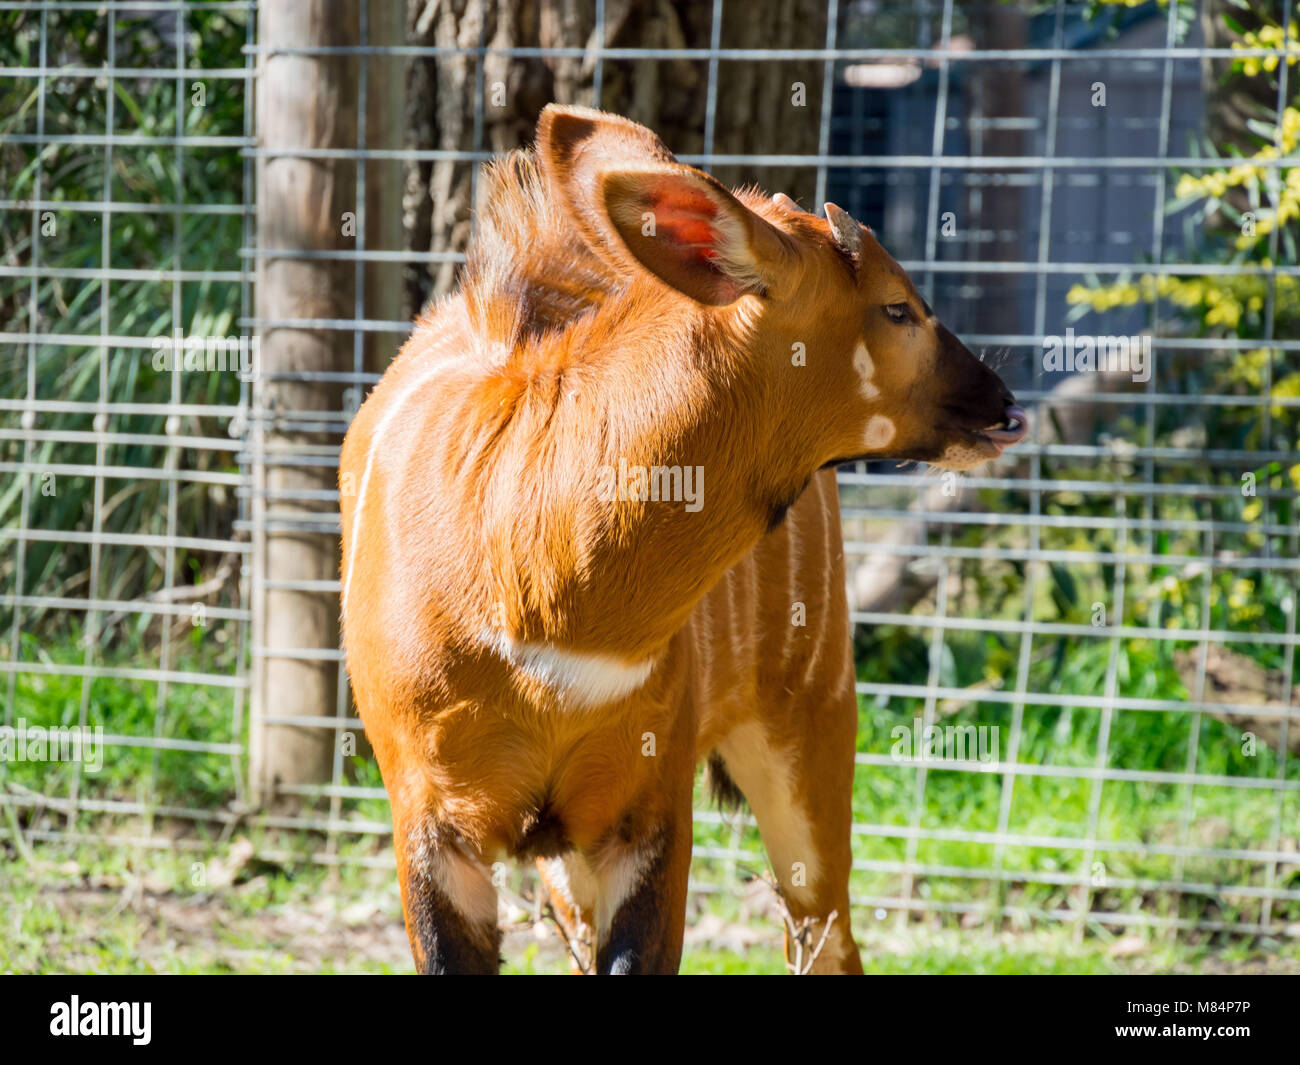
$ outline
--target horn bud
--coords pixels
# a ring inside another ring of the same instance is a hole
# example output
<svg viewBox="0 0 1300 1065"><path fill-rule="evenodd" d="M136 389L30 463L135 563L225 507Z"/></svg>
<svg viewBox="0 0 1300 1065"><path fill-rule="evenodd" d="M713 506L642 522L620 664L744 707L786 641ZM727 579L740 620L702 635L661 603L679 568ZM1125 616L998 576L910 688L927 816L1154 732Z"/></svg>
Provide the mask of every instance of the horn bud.
<svg viewBox="0 0 1300 1065"><path fill-rule="evenodd" d="M832 202L826 202L825 211L833 238L839 247L855 259L859 258L862 250L861 225L846 212Z"/></svg>

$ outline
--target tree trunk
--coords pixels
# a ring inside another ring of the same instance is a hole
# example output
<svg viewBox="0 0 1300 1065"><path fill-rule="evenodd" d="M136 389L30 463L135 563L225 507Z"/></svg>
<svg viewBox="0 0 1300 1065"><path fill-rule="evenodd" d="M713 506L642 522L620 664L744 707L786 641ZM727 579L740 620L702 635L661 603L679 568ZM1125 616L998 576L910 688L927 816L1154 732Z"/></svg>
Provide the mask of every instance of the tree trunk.
<svg viewBox="0 0 1300 1065"><path fill-rule="evenodd" d="M486 57L481 74L473 54L416 59L408 73L406 111L409 147L450 151L503 151L531 143L538 113L549 102L583 104L621 113L654 129L676 154L697 155L705 152L709 59L606 59L602 66L600 100L595 100L595 5L588 0L408 0L409 33L414 44L446 47L559 47L587 49L582 57L523 58L494 54ZM718 61L713 154L814 154L818 148L823 62ZM457 264L446 259L464 251L468 240L476 163L470 160L440 160L410 164L406 175L404 205L409 246L445 260L411 266L406 277L407 312L414 313L430 297L454 288ZM693 0L607 0L603 39L606 47L708 49L711 38L712 5ZM769 4L726 4L720 39L722 48L822 48L826 39L825 0L783 0ZM815 167L711 167L723 182L753 181L771 192L784 191L812 207ZM482 129L476 144L476 101Z"/></svg>
<svg viewBox="0 0 1300 1065"><path fill-rule="evenodd" d="M335 732L319 726L284 724L285 719L334 716L340 665L328 653L339 646L338 599L316 584L338 579L338 537L331 524L336 473L334 466L304 462L303 448L337 446L337 436L318 425L329 413L343 410L341 382L295 379L292 375L347 372L354 364L351 332L273 325L260 329L260 374L256 386L254 518L258 529L254 559L254 673L251 732L251 786L255 800L269 805L287 787L318 784L332 778ZM353 57L266 54L257 83L258 147L279 150L355 147L357 130L357 64ZM258 159L258 240L261 251L350 251L355 241L344 233L343 214L357 211L354 161L286 155ZM352 262L271 255L258 258L257 315L263 320L351 318L355 305L355 266ZM345 46L355 40L360 0L270 0L259 7L259 40L263 47Z"/></svg>

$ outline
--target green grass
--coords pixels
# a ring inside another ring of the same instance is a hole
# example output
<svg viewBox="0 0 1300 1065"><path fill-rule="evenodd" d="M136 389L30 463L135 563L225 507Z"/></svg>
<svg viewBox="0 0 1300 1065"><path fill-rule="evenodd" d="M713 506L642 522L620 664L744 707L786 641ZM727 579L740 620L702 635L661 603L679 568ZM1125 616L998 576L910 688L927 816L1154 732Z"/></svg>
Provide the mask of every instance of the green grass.
<svg viewBox="0 0 1300 1065"><path fill-rule="evenodd" d="M980 840L854 837L854 895L894 898L903 877L885 866L911 859L947 871L915 878L912 895L935 902L1071 911L1088 897L1080 887L1010 879L996 893L987 880L957 874L998 865L1027 877L1101 876L1089 900L1094 909L1194 920L1252 921L1262 914L1258 900L1122 886L1126 878L1264 887L1300 892L1300 866L1160 855L1157 846L1260 849L1280 822L1282 848L1300 846L1300 793L1246 787L1024 775L1014 779L930 766L918 800L918 768L893 764L860 767L853 796L855 822L977 834L997 832L1008 793L1006 829L1046 843L1000 848ZM1160 460L1159 481L1234 490L1221 495L1129 498L1104 492L1045 491L1038 500L1048 518L1102 519L1100 526L1042 526L1033 545L1024 526L932 528L929 546L1156 555L1158 564L1074 562L1053 562L1032 573L1022 561L943 559L961 585L949 595L948 616L1090 625L1100 604L1110 619L1163 632L1209 627L1247 634L1287 632L1295 580L1271 570L1160 563L1164 556L1255 558L1294 555L1294 470L1279 462L1213 464L1196 458ZM169 203L241 205L245 164L237 149L186 151L182 167L170 146L118 147L110 169L102 150L12 143L0 143L0 184L16 199L36 193L56 201L120 199L159 206L159 212L100 214L56 209L39 246L44 266L238 269L243 220L238 214L171 214ZM15 936L0 943L8 967L122 970L171 965L185 971L319 968L403 971L404 961L302 953L288 927L312 890L347 893L359 885L303 863L290 874L268 870L219 897L211 928L192 946L174 937L167 914L115 903L84 928L49 869L10 864ZM95 342L100 331L149 339L182 327L188 335L233 335L241 296L238 282L186 282L177 301L168 281L0 278L0 326L86 337L82 346L22 345L0 356L0 398L25 397L30 369L40 399L167 403L177 382L140 349L110 350ZM1018 633L949 631L932 664L928 629L884 625L858 632L859 680L916 684L1042 692L1069 700L1103 696L1180 702L1190 696L1173 656L1194 642L1035 633L1023 677ZM1114 711L1028 702L1020 715L1017 762L1048 769L1094 766L1252 781L1279 777L1277 751L1246 752L1238 729L1187 711ZM1185 389L1185 406L1111 405L1095 439L1292 451L1300 434L1300 409L1198 404L1198 395L1258 395L1266 379L1278 393L1295 384L1286 352L1208 352L1161 367L1161 389ZM13 677L12 717L38 726L94 724L121 736L247 745L247 722L231 688L21 672ZM55 495L41 494L35 477L11 477L0 488L0 527L87 532L98 514L105 533L164 533L170 511L183 534L228 540L236 507L232 486L182 479L171 501L161 480L59 476ZM928 915L895 944L868 909L855 915L874 971L1115 971L1104 928L1078 942L1049 921L1042 936L1020 934L1017 921L963 927L960 915ZM14 794L124 801L212 812L236 799L241 767L229 753L115 747L98 773L76 765L0 763L0 786ZM36 663L52 666L158 667L163 633L156 617L141 613L88 633L79 613L26 610L18 617L0 610L0 656ZM115 79L110 86L54 78L45 92L45 129L56 134L101 134L111 117L117 134L173 135L178 88L172 79ZM127 439L104 447L59 436L92 428L92 413L42 414L43 440L0 442L3 461L160 468L169 447ZM0 539L0 584L34 597L84 595L93 552L84 544ZM729 921L749 924L739 880L766 867L753 828L697 824L697 846L753 852L752 860L697 859L692 877L718 889L708 908ZM104 545L94 595L132 601L159 589L167 566L162 552ZM243 14L219 11L186 13L193 71L242 65ZM238 624L213 621L172 644L169 669L229 676L237 673ZM56 61L96 67L109 55L101 17L89 12L47 12ZM244 83L211 84L205 104L179 100L187 133L243 135ZM858 748L863 755L889 756L895 729L924 712L919 699L861 700ZM1162 934L1143 957L1174 966L1258 949L1249 939ZM1039 458L1042 478L1126 483L1141 471L1118 452L1113 458ZM117 65L157 66L170 52L147 20L118 16ZM81 814L68 818L17 806L22 831L66 829L102 834L142 831L134 818ZM689 946L687 971L780 971L773 945L744 953ZM36 65L38 17L22 11L0 14L0 55L10 67ZM64 879L128 883L157 856L113 846ZM0 133L35 133L36 80L16 77L0 86ZM996 727L1005 758L1016 712L978 694L943 723ZM27 210L0 214L0 259L26 262L38 241ZM235 377L200 373L179 379L185 403L232 404L240 392ZM1212 545L1198 529L1120 535L1120 518L1219 522ZM1281 643L1237 643L1230 648L1276 674L1300 671ZM181 472L236 474L229 452L181 449ZM174 552L175 584L203 580L217 564L206 552ZM141 438L164 435L165 416L113 414L113 431ZM382 798L343 799L341 818L384 823L389 810ZM307 857L320 838L253 831L255 842ZM336 843L342 856L386 856L385 840L344 833ZM997 513L1024 513L1025 493L982 491L979 502ZM510 964L518 972L557 964L538 944L521 943ZM1086 852L1055 842L1092 835L1148 848ZM211 823L167 822L190 845L215 847ZM347 783L376 789L381 783L373 760L350 759ZM182 917L195 894L182 866L166 897ZM229 426L187 417L184 433L224 437ZM1300 900L1277 901L1272 920L1300 923ZM1292 335L1293 313L1282 300L1272 335ZM1273 493L1249 497L1237 490L1244 471ZM1264 336L1260 319L1248 315L1237 336ZM1168 319L1206 333L1190 312L1175 310ZM859 501L868 514L889 495L882 488ZM1300 757L1280 771L1284 781L1300 782ZM392 893L393 875L384 870L375 889ZM0 416L0 428L17 428L18 410ZM91 910L101 889L82 888ZM854 538L871 540L870 519ZM221 605L240 606L228 588Z"/></svg>
<svg viewBox="0 0 1300 1065"><path fill-rule="evenodd" d="M86 680L78 676L33 672L16 675L13 722L24 721L28 727L77 726L81 721L83 698L86 704L85 724L115 735L150 739L154 737L226 744L242 741L235 733L235 689L195 684L168 684L164 700L158 682L102 677ZM235 767L229 754L186 751L156 751L144 746L107 749L102 768L92 773L77 763L8 763L2 778L52 796L67 794L75 781L84 797L127 799L201 807L218 806L235 792ZM234 674L233 650L210 636L189 641L173 654L169 667L176 671L230 676ZM52 645L24 632L19 659L44 665L83 665L87 656L76 638ZM158 656L136 643L100 654L93 662L105 668L158 668ZM8 658L6 646L0 658Z"/></svg>
<svg viewBox="0 0 1300 1065"><path fill-rule="evenodd" d="M1011 880L998 896L978 874L1000 860L1004 869L1034 876L1093 875L1083 850L1049 843L1053 838L1086 836L1095 785L1084 779L1023 776L1016 779L1007 827L1014 833L1045 837L1042 845L998 848L977 839L922 839L915 844L915 860L948 871L915 877L913 896L941 904L1007 906L1028 911L1075 911L1086 896L1079 886ZM1097 838L1218 848L1261 848L1278 809L1275 791L1218 786L1109 781L1097 799ZM155 754L146 747L110 748L102 771L78 774L76 766L12 763L0 768L0 785L61 798L77 786L81 797L215 810L235 798L236 764L229 755L186 751ZM1093 910L1193 920L1249 922L1261 916L1258 900L1122 886L1124 878L1263 886L1267 867L1231 859L1177 858L1148 851L1099 850L1093 857L1107 880L1091 893ZM246 725L236 734L231 690L172 685L160 712L157 684L98 679L90 683L88 721L120 735L180 737L247 744ZM742 851L749 858L696 857L692 879L718 890L708 898L708 910L733 923L769 926L746 909L742 882L767 868L755 828L698 822L696 847ZM930 766L918 821L924 829L989 833L997 830L1003 777ZM1191 740L1189 714L1126 711L1111 715L1108 765L1181 772ZM1058 766L1092 766L1102 722L1099 710L1028 705L1024 710L1019 762ZM859 767L855 783L854 818L860 823L907 826L914 812L917 768L888 764ZM288 850L303 859L291 877L266 881L280 896L233 892L225 906L240 922L293 900L296 885L316 883L321 871L306 860L323 845L319 836L250 829L257 851ZM75 677L20 675L14 714L32 724L76 724L84 682ZM1278 764L1269 750L1245 759L1235 729L1204 717L1197 738L1197 770L1227 777L1274 777ZM1171 661L1157 643L1129 641L1120 645L1117 691L1174 697L1183 690ZM893 898L903 889L902 875L878 863L901 863L909 856L906 839L856 835L854 896ZM894 726L908 726L923 707L911 699L880 704L864 697L860 703L859 751L888 756ZM1074 647L1063 671L1032 676L1031 685L1065 693L1086 693L1106 667L1110 641L1095 641ZM918 639L902 630L876 633L880 646L860 657L862 679L887 679L912 668ZM913 923L915 935L945 935L988 944L988 934L1027 928L1019 918L991 924L956 914L933 914ZM140 819L82 813L70 820L16 808L22 827L140 834ZM966 960L914 953L873 960L895 972L926 965L1041 965L991 945ZM228 647L197 631L172 657L176 669L222 672L235 667ZM728 971L738 965L781 971L777 940L740 961L733 951L690 950L686 964L704 971ZM1012 711L1004 704L978 701L950 716L946 722L999 726L1004 758ZM340 855L380 859L382 879L392 888L386 838L344 832L335 841ZM125 959L149 930L125 913L97 948L107 958ZM387 822L389 809L383 799L343 799L341 818ZM201 849L212 844L220 826L199 821L170 823L168 828ZM43 661L80 661L81 648L72 639L54 647L24 643L24 652ZM348 764L348 782L377 789L382 784L374 760L354 757ZM1108 932L1090 927L1078 965L1097 965ZM959 649L956 683L969 683L982 660L967 647ZM1300 821L1294 796L1284 808L1282 847L1293 846ZM1274 921L1300 922L1300 904L1280 899L1270 913ZM1278 866L1274 886L1300 890L1300 868ZM1212 942L1223 951L1233 940L1185 933L1178 938L1188 950ZM530 955L525 942L509 960L522 971L552 963ZM143 647L123 648L108 664L139 665ZM145 855L122 845L117 876ZM853 915L860 930L880 924L870 909ZM241 951L255 948L221 941L213 949ZM1286 779L1298 779L1300 760L1290 760ZM37 955L23 957L22 965L40 966ZM1046 655L1032 670L1051 668ZM696 805L708 805L701 786Z"/></svg>
<svg viewBox="0 0 1300 1065"><path fill-rule="evenodd" d="M348 866L337 872L317 868L289 870L251 861L229 887L195 888L192 873L193 856L37 845L24 857L6 853L1 869L0 971L62 973L411 973L412 969L393 878L386 871ZM900 931L881 921L857 926L867 972L881 974L1075 974L1197 972L1300 972L1300 942L1201 944L1165 941L1159 935L1124 939L1121 951L1108 936L1089 936L1078 942L1064 926L993 935L914 926ZM689 938L681 971L694 974L778 974L784 972L779 930L767 925L765 938L743 951ZM527 922L507 939L505 973L565 973L568 968L556 936L549 932L542 939Z"/></svg>
<svg viewBox="0 0 1300 1065"><path fill-rule="evenodd" d="M1170 856L1149 850L1098 849L1087 866L1087 852L1075 846L1052 846L1050 839L1087 839L1093 803L1096 807L1095 838L1156 846L1267 849L1269 831L1279 813L1278 792L1266 788L1112 780L1103 784L1072 777L1016 776L1005 829L1020 836L1044 838L1042 845L999 847L979 840L921 839L915 845L916 862L961 870L988 869L1000 860L1002 869L1043 878L1064 875L1106 878L1092 895L1097 910L1148 913L1191 920L1250 921L1260 917L1259 901L1225 895L1158 892L1116 884L1126 880L1172 880L1259 887L1267 882L1268 866L1231 859ZM1005 779L1002 775L959 771L932 764L927 769L918 822L922 830L997 833ZM1192 735L1192 715L1185 712L1119 711L1110 716L1106 766L1130 770L1185 772ZM1092 767L1096 762L1102 710L1028 705L1025 709L1017 761L1049 767ZM1013 880L998 899L985 879L939 874L917 878L914 894L939 903L1006 905L1033 910L1075 910L1084 896L1079 886ZM854 822L902 827L910 824L915 809L919 768L908 765L859 766L854 789ZM1243 756L1240 734L1229 726L1203 716L1196 741L1196 772L1229 778L1274 779L1278 768L1275 754L1263 747L1253 759ZM884 706L862 699L858 750L888 756L894 744L890 729L909 726L924 710L920 701L895 700ZM1182 690L1175 673L1145 646L1122 655L1120 694L1169 699ZM942 720L944 725L998 726L1002 757L1006 758L1013 710L1004 703L977 703ZM861 834L854 839L854 857L859 863L905 862L908 840ZM901 873L862 867L853 874L853 894L892 899L903 889ZM696 843L714 847L739 845L757 852L761 844L755 830L703 825L696 828ZM1090 694L1087 655L1103 656L1109 650L1101 642L1079 653L1077 682L1069 676L1043 689ZM1294 846L1300 833L1300 792L1282 799L1282 847ZM1300 864L1277 866L1273 884L1285 890L1300 891ZM1300 921L1300 901L1275 901L1273 920ZM1300 781L1300 759L1289 760L1284 779ZM697 873L697 879L725 882L725 877ZM937 922L954 927L960 918L941 917Z"/></svg>

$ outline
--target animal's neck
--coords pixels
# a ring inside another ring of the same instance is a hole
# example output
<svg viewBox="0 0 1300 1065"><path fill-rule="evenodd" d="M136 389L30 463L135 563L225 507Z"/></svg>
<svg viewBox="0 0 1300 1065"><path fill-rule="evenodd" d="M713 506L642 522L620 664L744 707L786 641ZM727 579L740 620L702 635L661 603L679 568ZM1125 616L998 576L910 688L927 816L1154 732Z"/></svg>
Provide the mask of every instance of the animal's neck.
<svg viewBox="0 0 1300 1065"><path fill-rule="evenodd" d="M597 366L564 372L546 422L545 465L526 481L538 493L509 517L508 545L497 540L496 567L506 630L515 640L607 654L635 663L661 650L686 621L698 600L768 531L774 513L796 496L813 471L810 452L802 457L799 441L773 439L779 417L750 356L734 338L737 322L701 316L658 329L653 337L630 337Z"/></svg>

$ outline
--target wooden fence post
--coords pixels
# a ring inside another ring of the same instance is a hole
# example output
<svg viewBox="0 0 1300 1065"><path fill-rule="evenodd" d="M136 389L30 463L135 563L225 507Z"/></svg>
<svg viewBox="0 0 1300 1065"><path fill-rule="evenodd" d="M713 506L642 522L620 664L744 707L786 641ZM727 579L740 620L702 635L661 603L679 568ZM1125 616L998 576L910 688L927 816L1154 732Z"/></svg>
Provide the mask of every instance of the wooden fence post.
<svg viewBox="0 0 1300 1065"><path fill-rule="evenodd" d="M254 596L250 785L254 802L264 806L293 802L295 790L331 780L336 732L309 721L335 717L339 695L339 601L329 584L338 578L338 536L333 518L344 384L337 376L353 369L352 331L312 326L307 319L350 319L354 311L354 263L310 255L354 248L349 221L357 213L354 158L313 156L309 149L355 149L357 129L357 57L295 54L293 49L355 45L361 0L263 0L259 7L260 60L256 100L259 149L257 172L258 248L256 303L261 328L259 376L255 396Z"/></svg>

